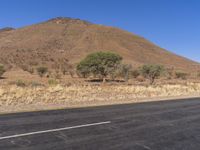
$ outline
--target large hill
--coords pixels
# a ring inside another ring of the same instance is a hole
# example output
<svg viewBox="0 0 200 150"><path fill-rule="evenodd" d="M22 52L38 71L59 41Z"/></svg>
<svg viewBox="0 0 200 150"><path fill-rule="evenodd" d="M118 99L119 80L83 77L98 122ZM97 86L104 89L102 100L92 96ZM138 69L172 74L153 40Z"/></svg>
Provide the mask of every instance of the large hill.
<svg viewBox="0 0 200 150"><path fill-rule="evenodd" d="M17 29L7 28L0 30L0 63L4 64L7 66L17 66L19 67L23 65L46 65L50 67L53 66L54 63L63 58L74 64L78 62L88 54L92 52L99 51L110 51L118 53L123 56L125 62L135 65L148 64L146 63L160 64L185 70L197 70L199 64L195 62L185 58L172 53L157 46L145 39L141 37L128 32L117 28L100 25L93 24L89 22L77 19L65 18L55 18L48 21L33 25Z"/></svg>

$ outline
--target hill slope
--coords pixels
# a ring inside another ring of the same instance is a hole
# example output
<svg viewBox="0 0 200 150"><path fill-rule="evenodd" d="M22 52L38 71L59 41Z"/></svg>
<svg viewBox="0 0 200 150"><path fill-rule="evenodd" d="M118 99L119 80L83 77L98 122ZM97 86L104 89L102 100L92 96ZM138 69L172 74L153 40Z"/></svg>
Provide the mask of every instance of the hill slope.
<svg viewBox="0 0 200 150"><path fill-rule="evenodd" d="M135 65L139 65L149 63L163 64L164 65L177 68L184 70L195 70L200 65L195 62L174 54L159 47L150 42L143 38L123 30L116 28L93 24L88 22L77 19L65 18L56 18L42 23L14 30L2 30L0 33L0 63L11 66L32 65L48 65L50 68L58 59L63 58L68 59L72 63L76 63L83 58L89 53L97 51L112 51L118 53L123 56L125 62L130 63Z"/></svg>

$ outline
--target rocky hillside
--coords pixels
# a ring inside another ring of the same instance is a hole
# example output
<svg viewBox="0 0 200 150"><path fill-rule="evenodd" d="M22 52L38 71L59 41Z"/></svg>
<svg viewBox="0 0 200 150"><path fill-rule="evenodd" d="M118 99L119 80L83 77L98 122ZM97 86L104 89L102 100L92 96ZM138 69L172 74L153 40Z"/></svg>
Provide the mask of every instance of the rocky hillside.
<svg viewBox="0 0 200 150"><path fill-rule="evenodd" d="M19 67L25 65L35 66L42 65L46 65L51 68L56 62L62 59L71 63L76 64L79 60L83 58L89 53L97 51L110 51L118 53L123 56L125 62L130 63L134 65L139 65L149 63L153 63L166 65L166 66L178 68L184 70L197 70L199 64L195 62L174 54L157 46L145 39L141 37L120 29L111 27L94 24L89 22L77 19L65 18L55 18L45 22L17 29L7 28L0 31L0 63L4 64L7 66L17 66Z"/></svg>

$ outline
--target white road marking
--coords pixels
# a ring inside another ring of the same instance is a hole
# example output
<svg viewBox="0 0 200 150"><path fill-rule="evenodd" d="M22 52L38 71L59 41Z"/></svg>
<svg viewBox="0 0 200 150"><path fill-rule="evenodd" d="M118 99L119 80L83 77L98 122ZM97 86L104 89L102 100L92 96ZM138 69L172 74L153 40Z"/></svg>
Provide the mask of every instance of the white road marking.
<svg viewBox="0 0 200 150"><path fill-rule="evenodd" d="M15 138L19 137L23 137L33 135L39 134L48 133L54 132L67 130L80 128L94 126L102 125L106 124L110 124L111 122L112 121L107 121L105 122L94 123L88 124L80 125L68 127L55 129L40 131L27 133L14 135L2 137L0 137L0 140Z"/></svg>

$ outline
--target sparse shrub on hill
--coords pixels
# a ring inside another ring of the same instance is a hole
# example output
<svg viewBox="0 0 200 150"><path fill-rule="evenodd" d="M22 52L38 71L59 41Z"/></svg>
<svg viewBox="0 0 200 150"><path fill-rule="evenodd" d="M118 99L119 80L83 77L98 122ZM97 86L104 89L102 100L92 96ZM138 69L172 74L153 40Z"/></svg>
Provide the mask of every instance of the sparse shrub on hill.
<svg viewBox="0 0 200 150"><path fill-rule="evenodd" d="M6 71L3 65L1 63L0 66L0 79L5 72Z"/></svg>
<svg viewBox="0 0 200 150"><path fill-rule="evenodd" d="M131 70L130 74L132 78L138 78L136 77L140 76L140 71L138 70Z"/></svg>
<svg viewBox="0 0 200 150"><path fill-rule="evenodd" d="M57 85L58 83L58 81L54 79L49 79L48 82L48 84L52 86L53 85Z"/></svg>
<svg viewBox="0 0 200 150"><path fill-rule="evenodd" d="M104 80L102 81L105 82L107 77L112 73L110 72L114 72L118 67L121 63L122 57L119 55L114 53L108 52L98 52L90 54L77 65L77 69L78 73L85 77L91 75L100 77Z"/></svg>
<svg viewBox="0 0 200 150"><path fill-rule="evenodd" d="M38 67L37 70L38 75L41 77L42 77L48 72L48 68L46 67L45 67L41 66L43 67Z"/></svg>
<svg viewBox="0 0 200 150"><path fill-rule="evenodd" d="M62 75L60 71L58 70L56 70L54 76L55 79L61 79Z"/></svg>
<svg viewBox="0 0 200 150"><path fill-rule="evenodd" d="M58 72L60 72L64 75L69 75L73 78L75 73L73 65L69 63L70 62L66 59L62 58L63 59L59 59L53 63L55 64L52 65L52 69L53 68Z"/></svg>
<svg viewBox="0 0 200 150"><path fill-rule="evenodd" d="M36 61L30 61L29 64L31 66L37 66L38 64L38 62Z"/></svg>
<svg viewBox="0 0 200 150"><path fill-rule="evenodd" d="M90 73L88 68L84 67L79 67L80 68L77 68L76 74L79 76L77 77L86 78L88 77Z"/></svg>
<svg viewBox="0 0 200 150"><path fill-rule="evenodd" d="M45 86L43 84L35 81L32 81L28 84L32 87L40 87Z"/></svg>
<svg viewBox="0 0 200 150"><path fill-rule="evenodd" d="M34 74L34 70L35 72L34 68L30 67L29 67L27 71L28 72L31 74Z"/></svg>
<svg viewBox="0 0 200 150"><path fill-rule="evenodd" d="M197 71L196 76L198 78L200 78L200 71Z"/></svg>
<svg viewBox="0 0 200 150"><path fill-rule="evenodd" d="M179 79L183 79L183 80L187 79L188 74L184 72L180 71L177 71L175 74L176 78Z"/></svg>
<svg viewBox="0 0 200 150"><path fill-rule="evenodd" d="M19 87L25 87L26 85L25 81L21 80L18 80L14 83Z"/></svg>
<svg viewBox="0 0 200 150"><path fill-rule="evenodd" d="M132 65L128 64L122 64L120 67L120 76L123 77L126 82L129 80L132 68Z"/></svg>
<svg viewBox="0 0 200 150"><path fill-rule="evenodd" d="M168 77L166 78L170 80L176 77L176 69L173 67L169 67L165 69L166 75L165 73L165 77Z"/></svg>
<svg viewBox="0 0 200 150"><path fill-rule="evenodd" d="M119 76L119 72L118 71L114 71L110 73L110 76L111 80L114 80L112 81L117 80L115 79Z"/></svg>
<svg viewBox="0 0 200 150"><path fill-rule="evenodd" d="M61 62L60 70L62 71L63 75L65 75L70 72L73 68L73 66L71 64L64 62L62 64Z"/></svg>
<svg viewBox="0 0 200 150"><path fill-rule="evenodd" d="M24 71L29 72L31 74L35 73L34 72L34 68L30 67L32 66L26 65L21 65L21 69Z"/></svg>
<svg viewBox="0 0 200 150"><path fill-rule="evenodd" d="M66 63L67 64L62 64L61 67L61 73L62 71L63 75L67 75L67 74L71 76L73 78L75 73L74 68L72 64Z"/></svg>
<svg viewBox="0 0 200 150"><path fill-rule="evenodd" d="M150 80L150 84L153 84L154 83L156 78L160 77L161 75L164 71L164 67L160 65L143 65L140 69L141 74L146 78Z"/></svg>
<svg viewBox="0 0 200 150"><path fill-rule="evenodd" d="M75 72L74 70L70 70L69 73L69 75L73 78L74 78Z"/></svg>

